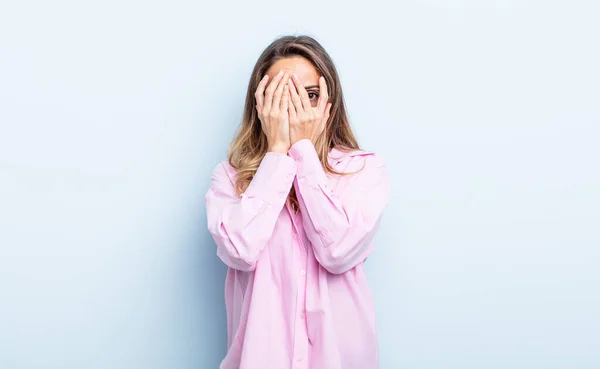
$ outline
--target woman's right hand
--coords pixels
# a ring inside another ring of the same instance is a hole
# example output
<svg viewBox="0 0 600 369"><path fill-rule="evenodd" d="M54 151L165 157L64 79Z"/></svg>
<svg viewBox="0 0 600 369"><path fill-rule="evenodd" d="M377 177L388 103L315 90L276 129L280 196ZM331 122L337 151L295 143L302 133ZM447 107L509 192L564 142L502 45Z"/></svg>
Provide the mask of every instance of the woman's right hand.
<svg viewBox="0 0 600 369"><path fill-rule="evenodd" d="M265 87L269 78L266 74L259 84L255 93L255 97L257 102L256 107L263 132L265 133L268 143L268 151L271 151L286 154L290 147L289 124L289 118L288 107L289 101L288 84L289 74L281 70L273 79L265 91Z"/></svg>

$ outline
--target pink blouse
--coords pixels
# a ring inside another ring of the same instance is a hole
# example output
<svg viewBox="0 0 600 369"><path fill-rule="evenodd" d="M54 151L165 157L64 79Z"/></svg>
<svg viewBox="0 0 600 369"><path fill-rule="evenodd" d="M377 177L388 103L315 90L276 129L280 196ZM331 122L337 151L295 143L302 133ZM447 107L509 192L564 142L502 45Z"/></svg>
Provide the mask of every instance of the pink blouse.
<svg viewBox="0 0 600 369"><path fill-rule="evenodd" d="M373 241L383 211L390 198L390 182L384 162L373 153L359 150L348 153L333 148L328 159L335 170L347 172L363 169L359 173L343 176L326 174L311 141L304 138L291 146L288 155L270 152L264 156L252 181L241 197L234 194L235 171L226 160L220 163L213 170L211 185L206 195L207 223L217 247L217 255L228 267L225 285L228 337L228 351L219 369L373 369L379 367L374 308L362 265L374 248ZM295 214L287 200L292 184L299 200L300 212Z"/></svg>

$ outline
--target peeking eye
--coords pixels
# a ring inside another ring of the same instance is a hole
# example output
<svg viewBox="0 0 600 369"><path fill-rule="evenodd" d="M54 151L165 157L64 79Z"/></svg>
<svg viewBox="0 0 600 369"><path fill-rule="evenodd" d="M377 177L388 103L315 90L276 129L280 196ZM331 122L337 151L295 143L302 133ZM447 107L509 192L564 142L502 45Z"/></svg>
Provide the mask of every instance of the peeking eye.
<svg viewBox="0 0 600 369"><path fill-rule="evenodd" d="M319 94L315 92L309 92L308 95L311 100L313 99L313 97L310 96L313 95L314 95L314 98L317 98L319 97Z"/></svg>

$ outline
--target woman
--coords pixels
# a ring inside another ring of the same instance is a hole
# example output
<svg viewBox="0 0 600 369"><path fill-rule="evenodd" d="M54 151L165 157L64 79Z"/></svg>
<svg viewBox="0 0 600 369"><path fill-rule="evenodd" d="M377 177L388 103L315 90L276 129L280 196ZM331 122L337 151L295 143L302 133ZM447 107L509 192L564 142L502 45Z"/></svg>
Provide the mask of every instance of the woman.
<svg viewBox="0 0 600 369"><path fill-rule="evenodd" d="M299 368L322 369L370 369L378 366L374 310L362 263L374 248L373 240L383 210L389 200L390 186L385 164L374 153L360 150L347 118L339 78L331 58L317 41L307 36L286 36L276 40L263 51L251 75L242 123L230 149L229 158L215 166L206 199L208 228L217 244L217 255L228 267L225 288L228 335L228 352L221 364L220 369L276 369Z"/></svg>

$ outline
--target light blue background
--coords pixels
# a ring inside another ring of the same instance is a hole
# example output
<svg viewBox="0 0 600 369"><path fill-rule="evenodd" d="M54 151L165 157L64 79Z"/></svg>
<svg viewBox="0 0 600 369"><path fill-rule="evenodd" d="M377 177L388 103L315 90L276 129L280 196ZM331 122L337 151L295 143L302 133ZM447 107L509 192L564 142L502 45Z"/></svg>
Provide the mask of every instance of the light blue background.
<svg viewBox="0 0 600 369"><path fill-rule="evenodd" d="M351 119L363 147L376 151L387 161L393 177L393 196L367 270L377 306L382 369L585 369L600 368L600 52L600 6L594 1L441 0L390 2L272 2L122 1L4 1L0 7L0 369L173 369L216 368L225 352L224 270L206 227L204 199L213 166L220 161L240 119L249 75L260 52L276 37L288 33L307 33L317 37L331 54L339 70Z"/></svg>

